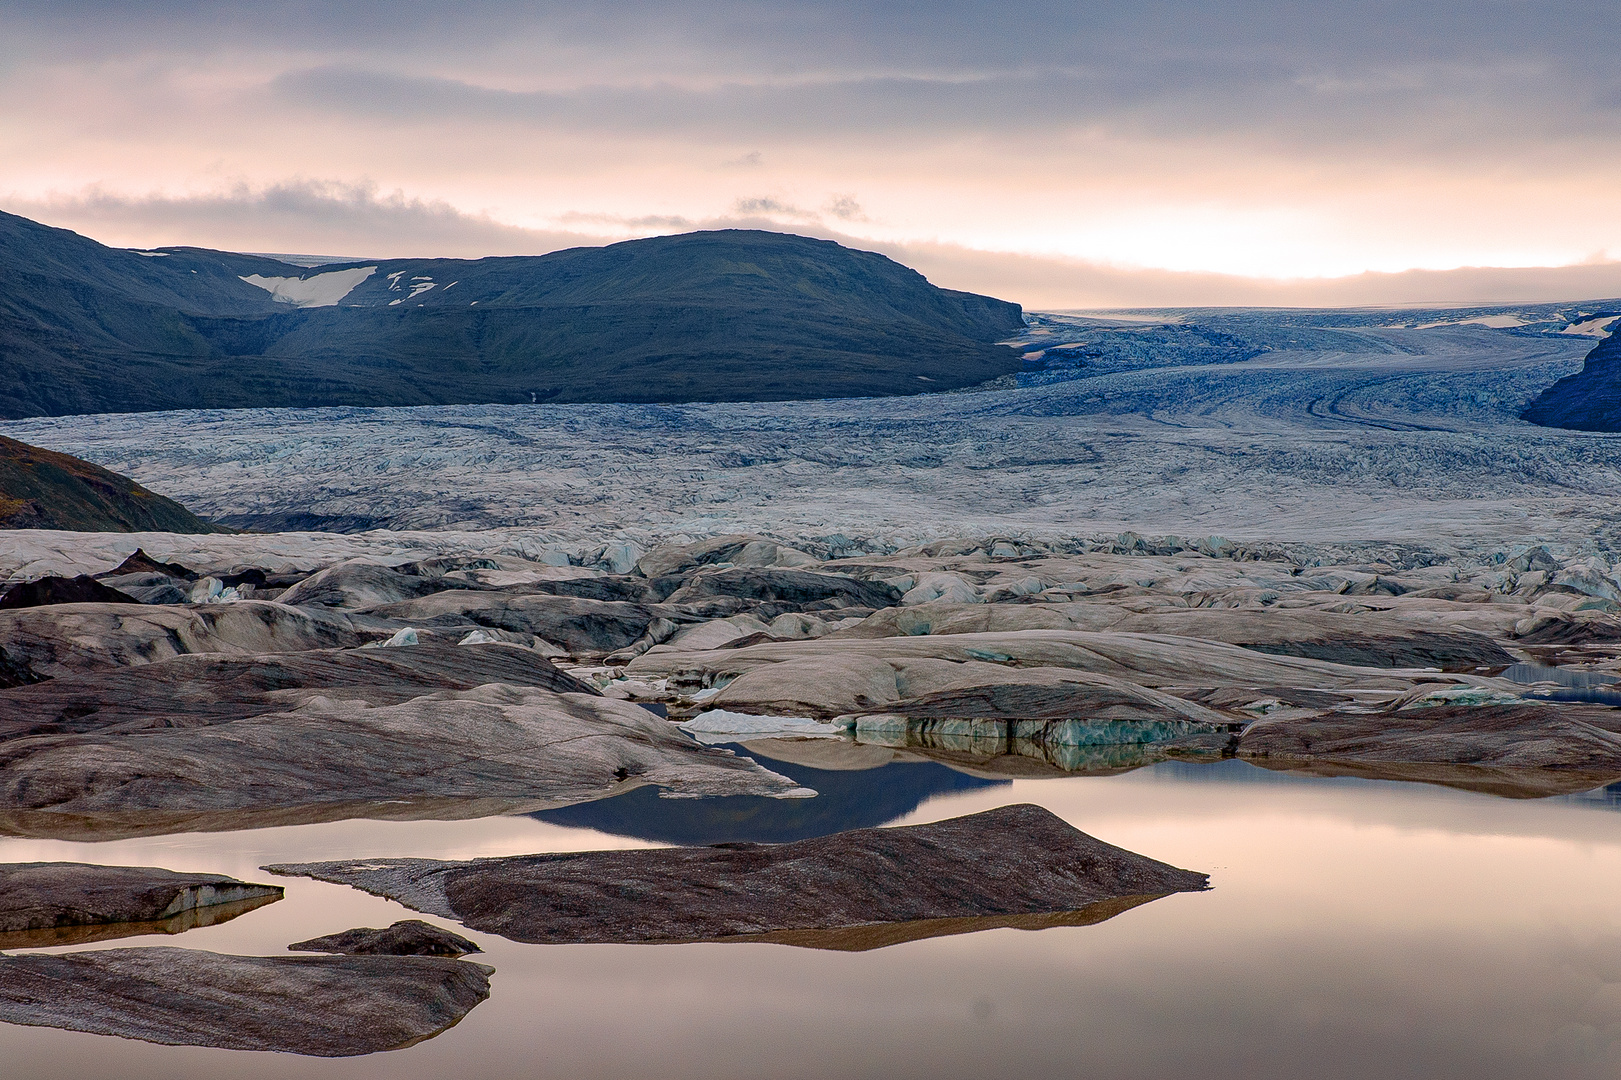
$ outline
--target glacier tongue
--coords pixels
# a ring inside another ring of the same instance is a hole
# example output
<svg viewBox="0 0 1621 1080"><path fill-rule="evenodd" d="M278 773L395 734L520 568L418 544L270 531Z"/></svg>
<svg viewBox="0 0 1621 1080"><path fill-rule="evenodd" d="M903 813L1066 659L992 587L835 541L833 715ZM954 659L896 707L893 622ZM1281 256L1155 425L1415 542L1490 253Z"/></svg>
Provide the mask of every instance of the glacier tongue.
<svg viewBox="0 0 1621 1080"><path fill-rule="evenodd" d="M854 537L901 546L944 536L1097 536L1124 532L1304 543L1401 540L1452 547L1546 541L1584 548L1621 549L1621 442L1613 437L1535 427L1516 418L1526 401L1580 364L1589 339L1460 325L1427 328L1357 327L1366 352L1279 348L1240 362L1118 371L1017 389L897 398L745 404L520 406L221 411L36 419L0 424L13 437L85 457L177 498L197 513L254 530L478 532L497 528L536 546L617 543L641 550L660 540L730 533ZM627 567L636 556L620 546L608 561Z"/></svg>

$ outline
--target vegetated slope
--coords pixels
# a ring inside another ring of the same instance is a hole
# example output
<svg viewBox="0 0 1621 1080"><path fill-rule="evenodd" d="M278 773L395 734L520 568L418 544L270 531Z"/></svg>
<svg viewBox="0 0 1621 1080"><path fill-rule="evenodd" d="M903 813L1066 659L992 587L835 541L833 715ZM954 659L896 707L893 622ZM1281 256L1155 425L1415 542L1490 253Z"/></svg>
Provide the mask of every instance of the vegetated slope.
<svg viewBox="0 0 1621 1080"><path fill-rule="evenodd" d="M200 519L170 499L158 495L127 478L72 456L38 448L0 436L0 529L55 529L92 532L160 531L193 534L228 531Z"/></svg>
<svg viewBox="0 0 1621 1080"><path fill-rule="evenodd" d="M262 257L183 247L145 254L108 248L75 234L0 213L0 417L207 407L795 399L914 393L973 385L1019 368L1018 353L993 343L1023 330L1019 305L939 288L886 257L804 237L741 230L695 233L524 257L471 260L382 260L306 268Z"/></svg>
<svg viewBox="0 0 1621 1080"><path fill-rule="evenodd" d="M1582 371L1561 379L1541 394L1522 414L1523 419L1544 426L1581 430L1611 432L1621 431L1621 333L1614 332L1587 355Z"/></svg>

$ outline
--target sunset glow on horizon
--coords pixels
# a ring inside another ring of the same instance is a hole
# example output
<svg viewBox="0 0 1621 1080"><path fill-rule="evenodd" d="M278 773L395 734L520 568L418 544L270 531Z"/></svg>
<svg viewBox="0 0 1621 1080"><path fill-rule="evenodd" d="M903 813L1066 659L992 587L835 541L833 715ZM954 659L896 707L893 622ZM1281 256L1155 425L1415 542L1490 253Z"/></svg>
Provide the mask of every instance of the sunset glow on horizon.
<svg viewBox="0 0 1621 1080"><path fill-rule="evenodd" d="M1319 279L1475 267L1575 267L1560 280L1621 284L1621 71L1604 39L1613 11L1600 4L1204 5L952 4L726 3L679 11L634 2L576 7L498 2L435 6L409 3L93 5L14 3L0 19L0 208L123 246L187 245L362 257L524 254L698 228L745 226L809 233L887 252L948 286L981 289L1037 306L1229 302L1250 292L1306 297ZM1462 278L1390 281L1388 300L1469 300Z"/></svg>

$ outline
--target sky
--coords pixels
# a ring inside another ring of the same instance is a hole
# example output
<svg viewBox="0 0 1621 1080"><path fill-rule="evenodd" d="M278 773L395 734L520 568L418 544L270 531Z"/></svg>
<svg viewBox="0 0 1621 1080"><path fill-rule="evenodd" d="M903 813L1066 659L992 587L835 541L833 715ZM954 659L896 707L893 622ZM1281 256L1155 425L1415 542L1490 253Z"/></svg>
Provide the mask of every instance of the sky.
<svg viewBox="0 0 1621 1080"><path fill-rule="evenodd" d="M0 0L0 208L127 247L175 244L358 257L520 255L661 233L743 225L823 236L893 255L947 287L972 288L1043 308L1225 303L1367 303L1560 299L1621 296L1621 65L1615 57L1616 1L1160 2L749 0L689 4L528 0L204 3L199 0Z"/></svg>

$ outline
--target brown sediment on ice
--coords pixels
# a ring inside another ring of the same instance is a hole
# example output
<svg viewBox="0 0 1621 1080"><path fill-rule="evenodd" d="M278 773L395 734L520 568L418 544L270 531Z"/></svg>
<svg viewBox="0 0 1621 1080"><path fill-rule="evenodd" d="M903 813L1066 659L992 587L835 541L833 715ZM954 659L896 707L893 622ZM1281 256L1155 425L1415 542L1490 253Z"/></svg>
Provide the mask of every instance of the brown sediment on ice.
<svg viewBox="0 0 1621 1080"><path fill-rule="evenodd" d="M422 956L249 957L165 947L0 957L0 1022L109 1035L163 1044L280 1052L323 1057L352 1056L402 1048L436 1035L453 1025L488 996L490 968L460 960Z"/></svg>
<svg viewBox="0 0 1621 1080"><path fill-rule="evenodd" d="M280 886L249 883L223 875L172 872L161 868L110 866L76 863L0 863L0 936L75 927L99 927L124 924L159 924L196 917L195 913L221 907L257 906L280 899L285 890Z"/></svg>
<svg viewBox="0 0 1621 1080"><path fill-rule="evenodd" d="M1298 563L1280 548L1123 535L1110 545L987 537L839 558L844 546L740 534L641 547L623 540L579 552L448 554L406 562L331 558L333 538L309 539L310 558L288 562L288 537L205 539L127 564L105 557L109 581L149 599L141 604L54 604L0 613L0 685L0 745L0 832L85 838L365 817L458 817L556 807L655 783L677 794L806 794L749 761L698 747L635 702L682 720L704 710L837 721L857 743L911 752L992 776L1120 772L1174 756L1247 755L1608 772L1604 736L1575 736L1577 722L1603 729L1604 690L1577 703L1501 678L1509 662L1555 654L1620 677L1621 608L1617 566L1534 548L1488 564ZM1454 690L1543 710L1467 750L1466 733L1420 738L1402 716L1411 697ZM223 598L203 584L248 589L227 602L161 603L157 596ZM1284 747L1281 724L1310 734L1311 747ZM255 541L278 553L259 567L243 563ZM1364 725L1343 747L1327 734Z"/></svg>
<svg viewBox="0 0 1621 1080"><path fill-rule="evenodd" d="M82 834L97 818L117 822L164 817L283 814L304 809L314 821L322 811L361 804L490 800L558 804L603 797L631 785L653 784L688 795L777 795L798 791L796 784L742 757L696 745L670 724L625 701L490 682L470 690L440 690L393 704L373 705L341 691L312 695L275 711L186 728L134 722L83 732L31 735L0 742L0 806L32 833L48 832L53 817L68 832Z"/></svg>
<svg viewBox="0 0 1621 1080"><path fill-rule="evenodd" d="M386 896L425 912L458 919L473 929L531 943L619 942L640 943L761 939L758 935L840 931L880 939L884 934L930 936L946 927L980 928L979 921L1066 916L1101 902L1206 889L1208 875L1173 867L1090 837L1042 808L1022 804L926 825L857 830L782 845L726 844L709 847L594 852L449 862L384 859L265 867L272 873L314 877Z"/></svg>
<svg viewBox="0 0 1621 1080"><path fill-rule="evenodd" d="M1509 701L1468 705L1407 706L1366 713L1333 712L1320 715L1262 720L1248 727L1236 742L1236 755L1260 764L1301 762L1384 771L1391 779L1442 775L1445 769L1458 770L1450 775L1467 787L1469 770L1480 770L1480 790L1510 789L1517 785L1506 778L1519 775L1518 785L1528 790L1585 790L1621 777L1621 710L1604 706Z"/></svg>
<svg viewBox="0 0 1621 1080"><path fill-rule="evenodd" d="M401 920L385 928L357 928L288 945L289 951L345 954L350 955L412 955L457 957L483 951L474 943L460 935L420 920Z"/></svg>

